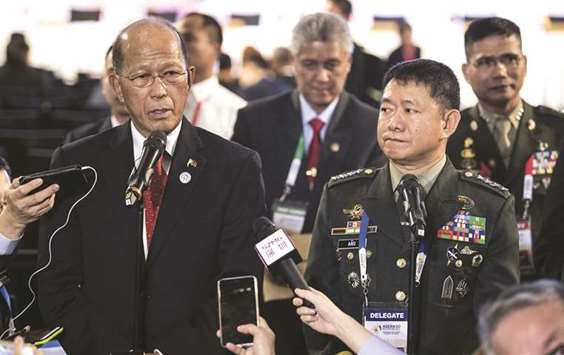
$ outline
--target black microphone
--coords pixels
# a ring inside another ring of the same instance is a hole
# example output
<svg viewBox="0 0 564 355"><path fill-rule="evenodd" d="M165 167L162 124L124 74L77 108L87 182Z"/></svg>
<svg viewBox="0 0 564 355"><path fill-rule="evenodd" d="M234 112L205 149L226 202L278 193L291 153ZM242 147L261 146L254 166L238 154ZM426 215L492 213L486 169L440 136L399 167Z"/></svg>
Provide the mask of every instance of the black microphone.
<svg viewBox="0 0 564 355"><path fill-rule="evenodd" d="M406 214L410 226L418 237L423 237L426 225L427 213L424 201L424 197L425 193L423 188L414 175L410 174L407 174L402 177L398 186L399 191L403 198L404 213Z"/></svg>
<svg viewBox="0 0 564 355"><path fill-rule="evenodd" d="M127 206L132 206L138 201L142 199L142 195L149 183L156 163L162 155L165 149L166 143L166 134L161 131L154 131L144 142L142 154L138 167L134 165L128 180L128 184L125 193L125 202Z"/></svg>
<svg viewBox="0 0 564 355"><path fill-rule="evenodd" d="M302 261L301 257L288 236L287 236L283 230L278 228L266 217L258 217L253 224L253 230L258 241L255 248L261 260L265 266L273 276L282 278L289 286L293 291L297 288L309 290L309 287L297 267L297 263ZM306 300L303 300L305 307L315 308L312 304Z"/></svg>

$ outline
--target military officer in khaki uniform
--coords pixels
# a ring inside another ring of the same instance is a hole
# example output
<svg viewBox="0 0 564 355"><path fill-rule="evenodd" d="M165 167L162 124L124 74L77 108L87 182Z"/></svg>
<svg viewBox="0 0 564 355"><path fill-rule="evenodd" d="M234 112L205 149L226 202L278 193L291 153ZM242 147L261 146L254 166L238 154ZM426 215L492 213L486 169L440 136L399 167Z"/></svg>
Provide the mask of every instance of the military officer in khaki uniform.
<svg viewBox="0 0 564 355"><path fill-rule="evenodd" d="M460 119L458 82L452 71L443 64L429 60L417 60L400 64L389 71L384 80L385 86L378 124L378 143L390 162L382 169L363 169L333 177L326 186L321 202L314 230L306 276L308 283L329 296L338 306L380 336L398 347L406 347L405 317L409 296L409 235L402 226L403 215L400 211L401 198L395 190L404 174L416 175L426 194L427 226L422 242L425 256L419 287L421 295L418 320L415 324L417 354L469 354L479 346L476 330L476 313L481 305L493 299L505 288L518 282L518 241L513 198L507 190L500 185L471 172L462 172L455 169L445 153L448 139L456 129ZM305 329L308 348L312 354L337 354L348 349L336 339ZM365 249L367 265L365 275L359 262L363 258L362 245Z"/></svg>
<svg viewBox="0 0 564 355"><path fill-rule="evenodd" d="M519 26L510 21L502 18L486 18L472 22L465 33L465 47L467 62L462 65L462 70L478 99L478 104L463 111L459 127L448 143L447 152L456 168L477 172L507 187L515 195L517 220L519 224L520 242L521 276L525 279L533 279L537 276L532 263L543 256L534 254L533 249L537 243L541 228L544 200L558 155L558 151L564 136L564 114L543 106L532 107L519 96L527 71L527 58L523 53Z"/></svg>

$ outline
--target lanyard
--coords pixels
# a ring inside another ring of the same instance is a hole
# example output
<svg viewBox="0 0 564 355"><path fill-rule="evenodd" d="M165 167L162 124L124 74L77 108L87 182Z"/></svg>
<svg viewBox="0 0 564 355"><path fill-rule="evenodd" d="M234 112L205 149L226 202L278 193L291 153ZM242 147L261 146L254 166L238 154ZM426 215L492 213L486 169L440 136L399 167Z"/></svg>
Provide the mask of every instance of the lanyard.
<svg viewBox="0 0 564 355"><path fill-rule="evenodd" d="M361 282L365 299L365 305L368 306L368 287L367 264L367 255L366 251L367 241L367 234L369 219L365 211L363 211L361 218L361 224L359 234L359 250L358 248Z"/></svg>
<svg viewBox="0 0 564 355"><path fill-rule="evenodd" d="M522 218L523 220L527 220L529 217L529 211L528 211L533 199L533 187L534 183L533 172L533 167L534 155L532 155L527 161L525 165L524 177L523 188L523 195L522 195L524 203L524 208Z"/></svg>
<svg viewBox="0 0 564 355"><path fill-rule="evenodd" d="M295 151L294 156L289 169L285 184L284 192L280 200L284 201L285 199L290 193L296 182L299 172L303 156L305 151L304 144L304 136L305 135L301 134Z"/></svg>

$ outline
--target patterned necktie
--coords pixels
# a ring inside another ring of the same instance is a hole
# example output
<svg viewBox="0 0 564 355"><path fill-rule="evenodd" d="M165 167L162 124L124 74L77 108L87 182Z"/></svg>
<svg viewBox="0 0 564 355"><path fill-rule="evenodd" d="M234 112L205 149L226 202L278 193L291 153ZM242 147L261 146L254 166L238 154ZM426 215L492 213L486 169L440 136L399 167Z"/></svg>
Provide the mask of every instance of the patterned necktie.
<svg viewBox="0 0 564 355"><path fill-rule="evenodd" d="M509 165L510 158L511 152L511 142L510 137L512 126L510 120L507 118L497 118L495 124L495 136L500 153L506 167Z"/></svg>
<svg viewBox="0 0 564 355"><path fill-rule="evenodd" d="M157 162L154 169L149 186L144 192L145 219L146 227L147 249L149 249L157 219L162 198L165 188L167 180L167 175L163 167L163 160L167 153L165 152Z"/></svg>
<svg viewBox="0 0 564 355"><path fill-rule="evenodd" d="M307 168L307 173L309 184L309 189L312 190L314 186L315 179L317 175L317 167L319 160L321 149L321 130L325 124L325 123L318 118L314 118L308 122L313 130L313 136L308 149Z"/></svg>

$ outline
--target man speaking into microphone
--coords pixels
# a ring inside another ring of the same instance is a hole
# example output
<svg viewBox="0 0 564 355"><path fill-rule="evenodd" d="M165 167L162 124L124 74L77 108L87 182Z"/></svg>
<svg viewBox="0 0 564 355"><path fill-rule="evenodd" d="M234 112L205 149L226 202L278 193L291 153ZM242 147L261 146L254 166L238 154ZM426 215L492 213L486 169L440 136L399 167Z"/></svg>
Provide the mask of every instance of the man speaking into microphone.
<svg viewBox="0 0 564 355"><path fill-rule="evenodd" d="M396 65L386 73L377 131L378 144L390 162L382 169L362 169L333 177L325 187L314 229L306 274L308 284L329 296L339 307L377 335L397 348L406 349L408 329L412 327L415 337L409 354L470 354L479 346L476 330L476 314L482 304L495 298L504 288L518 282L518 235L514 213L514 201L507 189L480 176L457 171L445 154L447 140L456 130L460 117L459 85L453 72L443 64L430 60L415 60ZM312 354L334 354L349 350L338 340L305 328L307 346ZM415 293L409 294L411 260L415 260L414 277ZM410 241L417 237L420 246L410 258ZM359 354L371 354L369 340ZM407 309L415 304L414 318ZM306 321L316 322L315 314Z"/></svg>
<svg viewBox="0 0 564 355"><path fill-rule="evenodd" d="M144 19L127 26L118 36L114 44L113 58L115 73L110 80L118 98L124 102L131 116L132 122L64 146L54 153L52 166L56 167L72 164L90 165L97 170L98 180L91 194L78 205L71 216L69 225L55 235L52 244L52 263L39 276L39 302L41 311L47 323L64 326L62 343L66 353L72 355L140 353L187 354L223 354L214 332L218 326L216 280L225 276L251 274L261 278L262 268L254 250L253 220L264 213L264 194L258 155L252 151L190 124L182 115L195 71L187 65L187 52L182 39L170 24L162 20ZM69 206L73 201L68 200L58 204L42 226L39 264L45 265L49 258L48 241L53 231L65 222Z"/></svg>

